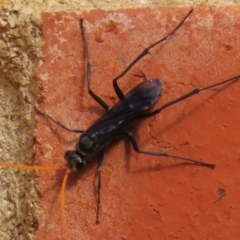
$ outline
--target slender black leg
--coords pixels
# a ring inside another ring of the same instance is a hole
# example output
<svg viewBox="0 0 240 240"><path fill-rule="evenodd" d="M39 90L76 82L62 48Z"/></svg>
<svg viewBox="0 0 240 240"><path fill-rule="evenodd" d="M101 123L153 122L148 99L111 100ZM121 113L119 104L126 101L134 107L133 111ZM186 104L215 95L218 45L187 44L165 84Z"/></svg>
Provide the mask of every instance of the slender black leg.
<svg viewBox="0 0 240 240"><path fill-rule="evenodd" d="M97 173L97 179L96 177L97 183L97 203L96 220L96 224L99 224L100 223L99 214L101 202L100 194L101 186L101 173L105 159L105 153L103 149L100 153L101 155L99 161Z"/></svg>
<svg viewBox="0 0 240 240"><path fill-rule="evenodd" d="M80 27L82 40L84 48L84 52L86 57L87 65L87 75L88 91L89 93L96 102L100 105L106 110L110 109L109 108L109 106L98 96L91 90L91 64L89 54L87 42L86 37L84 32L83 19L80 19Z"/></svg>
<svg viewBox="0 0 240 240"><path fill-rule="evenodd" d="M130 142L134 150L139 153L142 154L157 156L168 157L174 158L191 162L196 164L199 165L211 168L212 169L216 166L213 164L202 162L188 158L175 155L169 154L165 152L153 152L140 150L136 140L132 134L127 132L125 134L128 139Z"/></svg>
<svg viewBox="0 0 240 240"><path fill-rule="evenodd" d="M40 111L39 109L35 108L36 111L41 115L46 118L50 120L58 126L70 132L83 133L86 131L84 130L76 129L72 129L67 127L60 122L59 122L55 120L50 116L45 113Z"/></svg>
<svg viewBox="0 0 240 240"><path fill-rule="evenodd" d="M193 11L193 9L191 9L181 22L168 34L163 38L154 43L147 48L142 51L129 65L123 72L113 79L113 86L116 93L119 99L125 98L123 93L119 87L117 81L127 73L133 66L145 56L148 54L149 54L150 49L154 48L157 45L165 41L171 36L182 26L185 21Z"/></svg>
<svg viewBox="0 0 240 240"><path fill-rule="evenodd" d="M142 115L142 116L137 117L136 119L141 119L150 117L155 115L159 113L163 110L173 105L194 95L199 93L200 92L216 87L224 84L240 80L240 75L239 75L232 78L216 83L203 88L197 88L182 96L176 99L165 104L161 107L157 109L152 112L147 113Z"/></svg>

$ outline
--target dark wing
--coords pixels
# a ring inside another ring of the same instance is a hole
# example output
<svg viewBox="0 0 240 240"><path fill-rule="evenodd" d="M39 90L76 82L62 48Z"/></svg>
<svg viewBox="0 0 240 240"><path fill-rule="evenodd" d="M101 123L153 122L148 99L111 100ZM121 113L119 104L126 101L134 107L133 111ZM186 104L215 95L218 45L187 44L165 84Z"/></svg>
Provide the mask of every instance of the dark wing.
<svg viewBox="0 0 240 240"><path fill-rule="evenodd" d="M122 101L124 102L125 100L125 104L128 105L128 109L134 114L138 114L146 111L150 109L153 105L159 98L161 94L163 89L162 87L162 83L160 79L150 79L144 81L131 90L130 92L126 94L124 100L121 101L115 106L113 108L117 107L117 111L119 111L119 109L124 108L124 106L120 106Z"/></svg>
<svg viewBox="0 0 240 240"><path fill-rule="evenodd" d="M118 131L128 124L128 123L141 114L149 110L158 99L160 97L162 90L162 82L158 79L150 79L144 81L138 85L125 95L125 97L109 110L86 131L87 134L92 134L96 136L96 142L99 147L102 148L107 145L111 142L113 138L116 138L119 132Z"/></svg>

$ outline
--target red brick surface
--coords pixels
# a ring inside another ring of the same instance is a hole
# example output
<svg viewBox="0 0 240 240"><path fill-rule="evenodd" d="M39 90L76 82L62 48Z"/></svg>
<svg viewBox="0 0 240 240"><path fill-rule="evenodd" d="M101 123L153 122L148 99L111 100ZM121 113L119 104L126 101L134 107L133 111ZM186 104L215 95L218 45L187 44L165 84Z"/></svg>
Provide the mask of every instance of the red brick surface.
<svg viewBox="0 0 240 240"><path fill-rule="evenodd" d="M140 239L239 239L240 205L240 131L239 127L240 115L240 99L239 95L240 81L215 91L208 91L163 111L160 115L143 121L133 130L142 149L154 151L164 151L216 164L215 170L184 164L180 161L136 154L125 141L119 142L108 149L102 176L102 204L100 213L101 221L100 225L95 225L96 201L94 191L95 164L81 174L73 174L67 186L65 207L69 224L76 239L107 239L111 240ZM78 18L83 17L93 66L92 79L92 89L112 107L118 100L113 90L111 80L117 75L147 46L162 37L176 26L190 8L157 8L148 9L123 10L114 12L96 11L80 15L73 13L45 13L42 17L42 29L46 43L44 47L45 59L38 73L40 92L39 108L57 120L72 128L86 129L104 112L87 93L86 78L86 71L84 67L83 49L78 26ZM141 70L147 77L161 78L164 83L164 92L158 106L182 95L195 87L202 87L240 74L240 21L239 8L218 8L198 7L184 25L172 38L154 50L120 81L123 91L127 92L142 79L133 76ZM59 192L64 172L39 172L39 201L42 207L39 228L36 234L36 239L67 239L67 234L61 219L59 203ZM66 150L73 149L78 136L67 132L39 117L37 128L36 162L42 165L57 164L62 165L66 162L63 157Z"/></svg>

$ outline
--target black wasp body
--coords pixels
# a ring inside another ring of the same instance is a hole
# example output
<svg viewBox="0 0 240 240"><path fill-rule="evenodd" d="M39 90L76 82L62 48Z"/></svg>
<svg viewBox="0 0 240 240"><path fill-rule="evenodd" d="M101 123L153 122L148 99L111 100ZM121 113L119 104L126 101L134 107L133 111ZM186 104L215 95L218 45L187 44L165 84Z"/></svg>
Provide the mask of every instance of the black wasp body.
<svg viewBox="0 0 240 240"><path fill-rule="evenodd" d="M123 76L140 60L149 53L150 49L165 41L178 30L193 11L193 8L176 27L167 35L163 38L157 41L141 52L129 65L123 72L113 79L113 87L119 99L119 102L111 108L98 96L91 90L91 66L86 37L84 32L83 19L80 20L80 26L81 34L87 65L87 75L88 91L91 96L102 108L106 110L106 113L90 127L87 130L71 129L61 123L54 120L53 118L37 109L40 114L49 119L62 128L70 132L81 133L80 139L77 143L75 150L67 151L64 158L67 160L69 167L77 170L83 168L91 161L95 158L94 154L99 153L97 180L97 211L96 224L99 220L100 194L101 182L101 172L105 157L105 148L111 144L115 139L126 138L129 142L134 150L141 154L151 155L161 157L169 157L183 160L202 166L208 167L213 169L215 165L213 164L199 161L186 157L179 156L163 152L156 152L141 150L139 147L135 138L128 130L129 124L136 120L150 117L158 114L163 110L181 101L208 89L231 82L239 80L240 75L234 77L203 88L197 88L174 100L165 104L159 108L152 111L149 110L156 102L159 98L162 92L162 81L159 79L146 79L125 95L123 93L118 85L117 81Z"/></svg>
<svg viewBox="0 0 240 240"><path fill-rule="evenodd" d="M156 102L161 94L162 90L162 82L158 79L148 79L138 85L134 88L122 99L113 107L110 109L98 120L88 129L84 132L82 134L76 146L76 151L68 151L65 156L65 157L71 167L74 161L78 166L85 165L91 159L92 155L108 146L113 140L118 139L124 137L124 134L128 127L129 123L130 123L148 111Z"/></svg>

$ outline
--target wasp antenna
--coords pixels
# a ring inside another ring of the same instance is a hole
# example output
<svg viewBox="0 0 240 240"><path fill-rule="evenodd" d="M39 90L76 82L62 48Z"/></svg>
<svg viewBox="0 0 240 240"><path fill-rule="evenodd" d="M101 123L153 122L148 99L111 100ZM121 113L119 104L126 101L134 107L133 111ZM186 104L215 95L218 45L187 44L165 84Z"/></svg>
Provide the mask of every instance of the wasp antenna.
<svg viewBox="0 0 240 240"><path fill-rule="evenodd" d="M0 165L7 167L15 168L19 169L32 170L62 170L67 169L67 166L39 166L22 165L12 163L1 161L0 160Z"/></svg>
<svg viewBox="0 0 240 240"><path fill-rule="evenodd" d="M72 171L70 168L68 168L64 176L61 188L60 200L60 204L61 214L62 220L66 230L67 230L68 233L71 240L75 240L75 239L71 230L70 229L66 216L65 210L64 205L65 207L65 196L66 184L69 176Z"/></svg>

